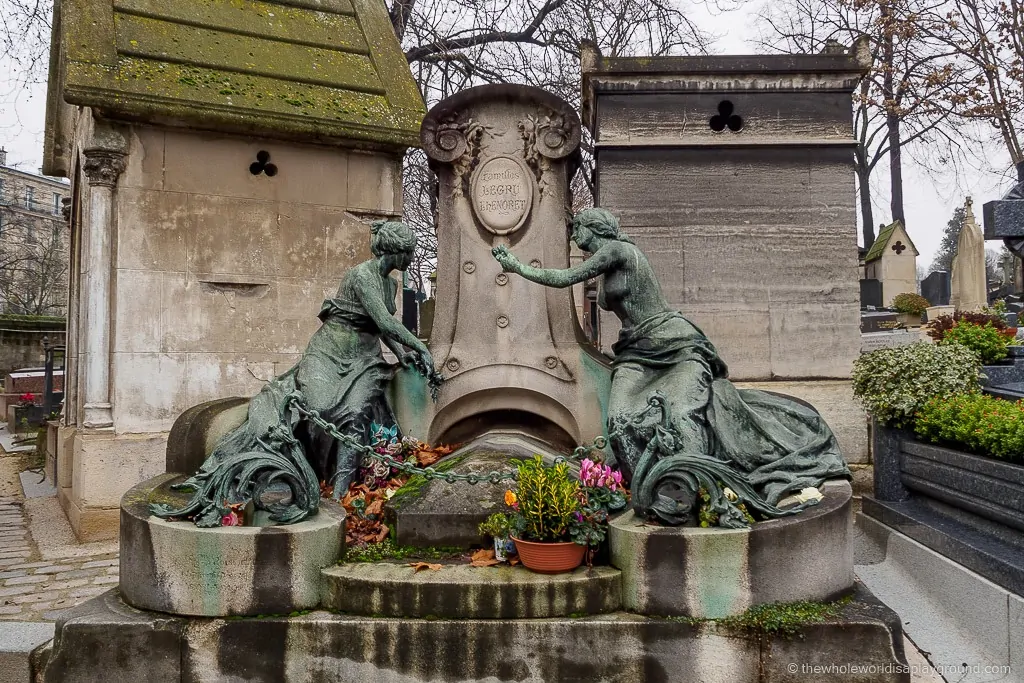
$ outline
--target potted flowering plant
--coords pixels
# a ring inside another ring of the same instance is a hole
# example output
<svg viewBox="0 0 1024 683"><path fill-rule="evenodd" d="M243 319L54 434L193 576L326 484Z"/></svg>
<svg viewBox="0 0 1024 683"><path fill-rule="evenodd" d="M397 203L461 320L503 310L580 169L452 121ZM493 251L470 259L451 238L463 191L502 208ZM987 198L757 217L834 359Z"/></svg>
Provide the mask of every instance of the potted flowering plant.
<svg viewBox="0 0 1024 683"><path fill-rule="evenodd" d="M567 464L562 463L546 468L538 456L518 463L518 492L506 491L505 502L513 511L506 516L512 539L521 561L529 569L544 573L555 573L574 569L606 539L609 513L625 508L627 500L621 474L603 464L587 459L582 461L578 478L571 477Z"/></svg>
<svg viewBox="0 0 1024 683"><path fill-rule="evenodd" d="M517 492L506 491L505 501L512 509L509 518L511 536L520 559L527 568L540 573L557 573L574 569L582 562L587 546L574 543L569 532L580 508L579 482L571 476L565 462L547 468L539 455L532 459L517 461Z"/></svg>

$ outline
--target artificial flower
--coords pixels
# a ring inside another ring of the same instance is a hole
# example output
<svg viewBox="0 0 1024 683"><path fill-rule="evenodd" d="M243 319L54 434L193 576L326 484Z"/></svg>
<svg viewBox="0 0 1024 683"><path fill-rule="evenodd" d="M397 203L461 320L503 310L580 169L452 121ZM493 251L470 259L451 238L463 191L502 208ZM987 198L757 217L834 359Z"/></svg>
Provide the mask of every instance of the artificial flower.
<svg viewBox="0 0 1024 683"><path fill-rule="evenodd" d="M516 494L510 490L506 490L504 496L504 500L505 504L511 507L516 505L518 500Z"/></svg>
<svg viewBox="0 0 1024 683"><path fill-rule="evenodd" d="M237 513L232 509L228 514L222 517L221 522L221 526L240 526L240 519Z"/></svg>

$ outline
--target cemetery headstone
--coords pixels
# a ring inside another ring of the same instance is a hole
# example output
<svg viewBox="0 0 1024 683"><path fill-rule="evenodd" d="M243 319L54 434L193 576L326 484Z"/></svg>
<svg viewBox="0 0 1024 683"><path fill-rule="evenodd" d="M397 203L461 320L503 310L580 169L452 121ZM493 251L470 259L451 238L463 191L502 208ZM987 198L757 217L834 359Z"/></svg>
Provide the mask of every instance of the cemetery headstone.
<svg viewBox="0 0 1024 683"><path fill-rule="evenodd" d="M860 300L862 308L870 307L879 308L883 307L882 290L882 284L880 280L876 279L866 279L860 279Z"/></svg>
<svg viewBox="0 0 1024 683"><path fill-rule="evenodd" d="M899 328L902 324L899 322L897 313L892 312L882 311L866 311L861 313L861 333L868 333L890 331Z"/></svg>
<svg viewBox="0 0 1024 683"><path fill-rule="evenodd" d="M924 278L921 283L921 292L923 297L928 300L932 306L942 306L949 305L951 296L951 291L950 274L946 271L934 271Z"/></svg>
<svg viewBox="0 0 1024 683"><path fill-rule="evenodd" d="M965 216L953 262L951 280L951 303L958 311L977 311L987 305L987 288L984 237L975 220L972 209L972 199L968 197L965 203Z"/></svg>
<svg viewBox="0 0 1024 683"><path fill-rule="evenodd" d="M545 91L527 86L496 85L471 88L440 102L426 115L421 134L422 144L439 178L437 284L429 348L447 380L433 403L417 386L418 378L399 373L391 396L402 430L433 443L468 442L497 423L569 448L604 433L597 387L607 380L606 359L578 339L571 289L540 290L535 284L505 274L490 252L497 245L513 246L526 262L544 268L569 268L567 231L568 182L576 168L581 129L579 117L568 103Z"/></svg>

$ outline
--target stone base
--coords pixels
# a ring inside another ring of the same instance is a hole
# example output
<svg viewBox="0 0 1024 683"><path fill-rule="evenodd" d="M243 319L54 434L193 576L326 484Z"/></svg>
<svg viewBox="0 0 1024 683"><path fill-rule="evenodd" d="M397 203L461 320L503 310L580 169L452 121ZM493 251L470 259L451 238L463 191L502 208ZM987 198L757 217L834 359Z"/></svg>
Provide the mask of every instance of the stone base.
<svg viewBox="0 0 1024 683"><path fill-rule="evenodd" d="M172 522L150 515L150 502L178 504L188 497L167 487L182 475L165 474L136 486L125 495L121 508L120 588L126 602L139 608L184 615L213 616L280 614L315 608L320 604L323 569L337 563L343 549L345 532L343 507L324 501L314 517L292 525L199 528L189 521Z"/></svg>
<svg viewBox="0 0 1024 683"><path fill-rule="evenodd" d="M814 681L895 683L909 681L899 617L862 589L836 618L802 627L794 636L770 635L731 630L717 624L650 618L619 612L595 617L509 620L443 620L349 617L319 611L300 616L226 620L177 617L136 610L124 604L115 589L68 611L59 622L44 680L48 683L156 683L236 681L291 683L318 681L372 681L379 683L497 681L581 683L599 680L626 683L781 683ZM814 666L827 666L846 673L815 673Z"/></svg>
<svg viewBox="0 0 1024 683"><path fill-rule="evenodd" d="M826 482L821 489L825 499L799 514L756 524L748 529L729 530L692 527L667 527L645 524L630 511L610 522L609 537L612 564L622 571L623 608L652 615L718 618L740 614L753 606L775 602L818 601L832 599L849 590L854 583L851 537L851 486L846 480Z"/></svg>
<svg viewBox="0 0 1024 683"><path fill-rule="evenodd" d="M116 434L110 429L96 430L62 427L58 436L57 478L61 494L61 504L78 539L82 542L113 540L118 537L119 506L122 495L136 484L164 471L164 453L167 434Z"/></svg>
<svg viewBox="0 0 1024 683"><path fill-rule="evenodd" d="M78 540L83 543L106 541L118 538L120 513L119 508L80 508L73 496L73 488L58 488L58 500Z"/></svg>

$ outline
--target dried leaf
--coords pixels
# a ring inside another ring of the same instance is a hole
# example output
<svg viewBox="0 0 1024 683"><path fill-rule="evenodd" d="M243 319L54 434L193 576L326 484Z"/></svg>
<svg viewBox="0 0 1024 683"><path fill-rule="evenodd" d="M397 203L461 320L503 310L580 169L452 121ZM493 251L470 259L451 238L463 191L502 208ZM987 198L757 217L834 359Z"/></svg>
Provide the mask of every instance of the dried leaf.
<svg viewBox="0 0 1024 683"><path fill-rule="evenodd" d="M514 566L519 565L520 561L517 556L512 556L508 558L508 562L510 566Z"/></svg>
<svg viewBox="0 0 1024 683"><path fill-rule="evenodd" d="M493 549L482 549L472 553L470 565L477 567L495 566L501 563L497 560Z"/></svg>
<svg viewBox="0 0 1024 683"><path fill-rule="evenodd" d="M387 537L389 532L388 526L384 524L381 524L379 533L376 535L375 542L380 543L384 541Z"/></svg>
<svg viewBox="0 0 1024 683"><path fill-rule="evenodd" d="M415 572L426 570L430 570L437 571L441 569L443 565L434 563L420 562L413 562L408 565L413 568Z"/></svg>
<svg viewBox="0 0 1024 683"><path fill-rule="evenodd" d="M366 507L363 514L366 516L374 515L378 515L382 513L383 509L383 499L376 499Z"/></svg>
<svg viewBox="0 0 1024 683"><path fill-rule="evenodd" d="M491 559L495 559L495 553L493 549L481 549L474 552L471 557L472 560Z"/></svg>

